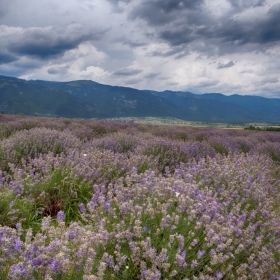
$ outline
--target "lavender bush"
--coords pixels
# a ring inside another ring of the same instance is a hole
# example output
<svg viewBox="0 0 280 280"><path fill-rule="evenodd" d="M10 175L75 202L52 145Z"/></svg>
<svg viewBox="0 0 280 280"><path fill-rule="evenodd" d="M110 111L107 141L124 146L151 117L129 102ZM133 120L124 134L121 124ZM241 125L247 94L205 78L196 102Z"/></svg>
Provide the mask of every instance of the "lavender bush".
<svg viewBox="0 0 280 280"><path fill-rule="evenodd" d="M0 149L1 153L0 188L0 279L200 279L280 279L280 223L279 206L280 196L279 187L280 133L224 130L204 128L172 127L61 119L44 119L28 117L2 116Z"/></svg>

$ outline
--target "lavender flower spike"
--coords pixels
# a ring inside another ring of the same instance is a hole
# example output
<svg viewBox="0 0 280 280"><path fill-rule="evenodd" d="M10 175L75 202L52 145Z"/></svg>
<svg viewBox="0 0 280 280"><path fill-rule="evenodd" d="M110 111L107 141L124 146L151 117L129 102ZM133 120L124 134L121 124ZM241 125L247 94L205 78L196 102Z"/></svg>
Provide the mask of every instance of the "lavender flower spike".
<svg viewBox="0 0 280 280"><path fill-rule="evenodd" d="M65 213L63 211L59 211L57 214L57 221L59 222L63 222L65 218Z"/></svg>

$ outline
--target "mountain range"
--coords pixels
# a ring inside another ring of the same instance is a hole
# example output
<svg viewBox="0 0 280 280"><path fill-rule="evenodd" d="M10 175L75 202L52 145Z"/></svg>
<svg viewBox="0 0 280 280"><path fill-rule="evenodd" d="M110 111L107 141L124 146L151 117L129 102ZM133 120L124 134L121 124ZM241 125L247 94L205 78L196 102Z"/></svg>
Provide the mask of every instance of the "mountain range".
<svg viewBox="0 0 280 280"><path fill-rule="evenodd" d="M66 82L56 82L37 80L25 80L12 77L0 76L0 112L12 114L36 115L57 117L76 118L107 118L130 117L172 117L191 121L237 123L259 122L272 123L280 123L280 99L274 98L267 98L256 96L250 96L234 95L228 96L218 93L208 93L200 95L188 92L138 90L133 88L105 85L87 80L82 80Z"/></svg>

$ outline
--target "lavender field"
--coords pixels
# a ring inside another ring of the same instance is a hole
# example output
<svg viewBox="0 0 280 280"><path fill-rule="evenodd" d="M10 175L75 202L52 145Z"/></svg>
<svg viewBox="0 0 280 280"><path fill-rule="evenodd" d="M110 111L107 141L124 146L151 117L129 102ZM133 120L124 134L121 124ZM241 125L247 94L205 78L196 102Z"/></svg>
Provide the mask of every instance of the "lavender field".
<svg viewBox="0 0 280 280"><path fill-rule="evenodd" d="M53 119L18 116L0 115L0 279L149 279L280 279L280 133L171 126L163 126L63 119Z"/></svg>

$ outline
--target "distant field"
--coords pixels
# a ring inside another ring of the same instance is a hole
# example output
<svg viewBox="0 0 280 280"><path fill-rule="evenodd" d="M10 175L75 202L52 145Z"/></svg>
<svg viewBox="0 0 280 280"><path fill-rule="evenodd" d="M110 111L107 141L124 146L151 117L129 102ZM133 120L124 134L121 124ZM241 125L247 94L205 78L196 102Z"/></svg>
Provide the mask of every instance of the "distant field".
<svg viewBox="0 0 280 280"><path fill-rule="evenodd" d="M225 129L221 123L213 127L171 119L156 119L152 118L111 121L104 121L0 115L0 279L57 279L72 280L127 279L173 279L177 280L192 279L280 279L280 132L250 131L242 129Z"/></svg>
<svg viewBox="0 0 280 280"><path fill-rule="evenodd" d="M134 117L132 118L129 117L125 118L111 118L106 120L113 121L127 123L142 123L146 124L165 125L187 126L200 127L207 127L226 128L230 128L243 129L246 125L244 124L240 125L236 125L224 123L209 123L201 122L187 121L174 118L164 118L148 117L138 118Z"/></svg>

